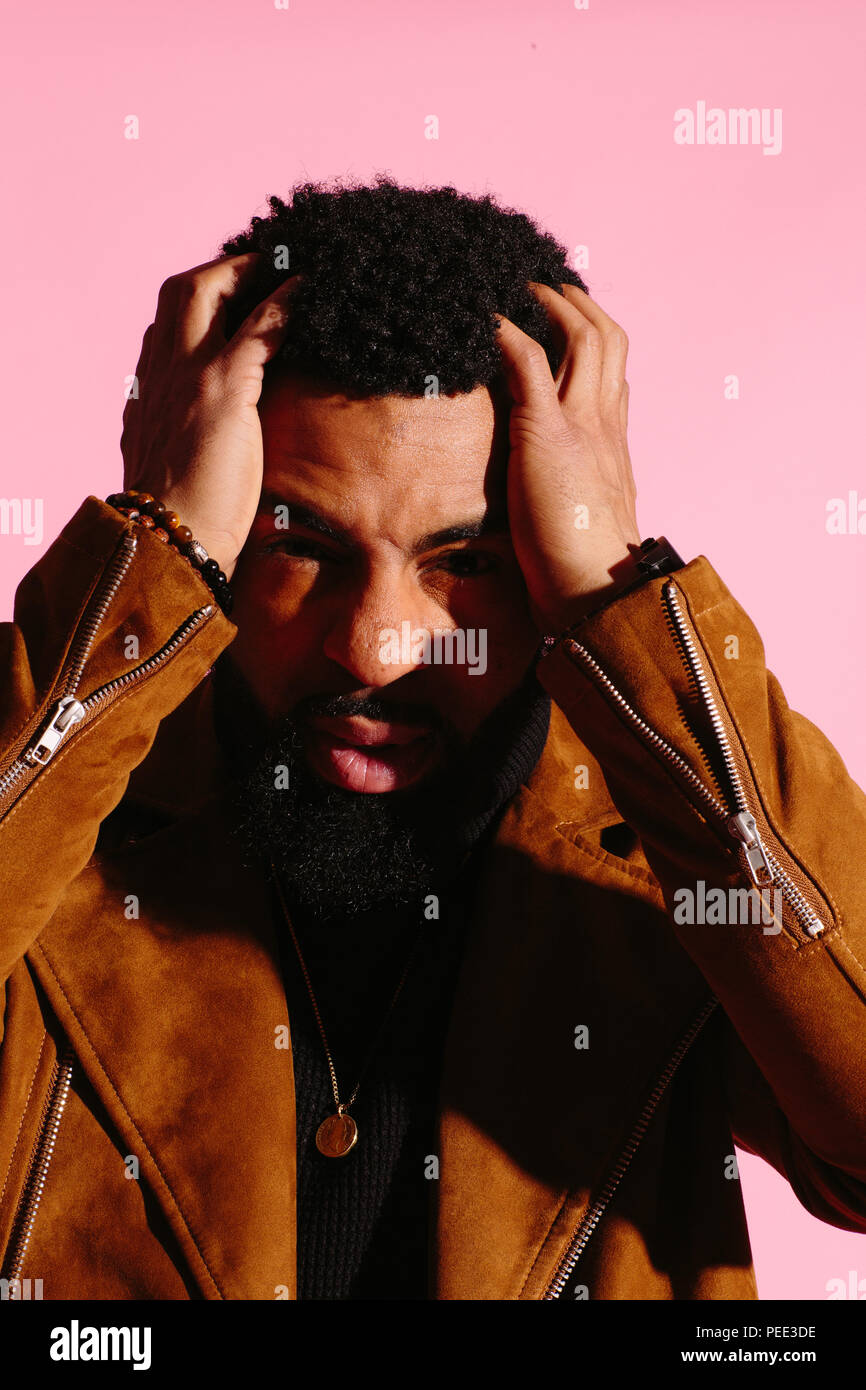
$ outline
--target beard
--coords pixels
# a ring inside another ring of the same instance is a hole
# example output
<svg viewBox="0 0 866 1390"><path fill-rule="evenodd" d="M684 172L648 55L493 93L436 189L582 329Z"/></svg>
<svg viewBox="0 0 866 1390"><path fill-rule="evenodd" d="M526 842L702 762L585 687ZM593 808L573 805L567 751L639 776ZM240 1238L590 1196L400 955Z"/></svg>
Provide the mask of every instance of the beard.
<svg viewBox="0 0 866 1390"><path fill-rule="evenodd" d="M528 772L540 752L549 723L550 701L530 667L520 685L490 713L471 737L464 736L434 707L363 696L308 696L297 703L289 715L269 723L234 663L226 653L218 659L213 672L215 726L228 766L230 822L246 865L273 866L295 911L321 921L415 904L445 885L458 872L468 852L493 821L513 790L515 760L509 757L516 741L527 728L534 761L516 773ZM436 770L418 784L392 793L366 794L341 788L312 773L305 756L305 736L310 718L355 715L431 727L439 735L442 754Z"/></svg>

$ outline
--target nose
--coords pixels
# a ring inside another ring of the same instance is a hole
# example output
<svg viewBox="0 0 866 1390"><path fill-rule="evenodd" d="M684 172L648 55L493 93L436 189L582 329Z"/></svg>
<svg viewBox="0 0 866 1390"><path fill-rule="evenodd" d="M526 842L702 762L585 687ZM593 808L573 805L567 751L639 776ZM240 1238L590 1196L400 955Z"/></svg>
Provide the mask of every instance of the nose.
<svg viewBox="0 0 866 1390"><path fill-rule="evenodd" d="M384 688L424 664L421 642L411 643L411 633L452 626L437 604L414 583L396 576L372 575L353 593L344 593L335 599L335 610L323 644L324 656L338 664L364 687Z"/></svg>

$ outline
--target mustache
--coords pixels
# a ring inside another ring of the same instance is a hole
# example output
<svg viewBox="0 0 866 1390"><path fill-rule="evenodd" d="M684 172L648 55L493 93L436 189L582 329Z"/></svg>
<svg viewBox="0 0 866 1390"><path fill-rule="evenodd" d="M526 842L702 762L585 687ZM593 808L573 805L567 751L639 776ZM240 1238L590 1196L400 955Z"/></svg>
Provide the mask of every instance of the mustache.
<svg viewBox="0 0 866 1390"><path fill-rule="evenodd" d="M286 712L269 718L227 651L216 662L213 673L217 722L235 733L260 741L295 728L301 731L314 718L334 718L359 716L423 727L442 734L446 740L460 742L457 729L448 716L431 704L399 698L392 694L384 697L374 691L338 693L324 691L301 697Z"/></svg>
<svg viewBox="0 0 866 1390"><path fill-rule="evenodd" d="M316 717L331 718L362 716L374 720L391 721L412 726L428 727L436 731L456 733L450 721L439 711L432 706L387 699L374 695L322 695L306 696L298 701L285 719L293 723L302 724Z"/></svg>

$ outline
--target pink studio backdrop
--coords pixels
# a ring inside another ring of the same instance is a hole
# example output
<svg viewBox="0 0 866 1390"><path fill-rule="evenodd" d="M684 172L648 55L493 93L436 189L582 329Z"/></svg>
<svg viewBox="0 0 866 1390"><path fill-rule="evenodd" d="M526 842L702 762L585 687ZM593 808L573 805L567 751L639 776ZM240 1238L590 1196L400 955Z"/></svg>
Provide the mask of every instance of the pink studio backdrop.
<svg viewBox="0 0 866 1390"><path fill-rule="evenodd" d="M124 389L165 276L213 257L219 241L300 178L366 177L383 168L409 183L449 183L527 210L572 247L587 246L589 290L630 334L631 437L642 532L667 534L687 558L705 553L756 622L789 701L829 734L860 784L866 783L866 735L860 715L865 670L860 598L866 535L827 533L827 502L866 494L862 439L864 288L864 8L855 0L701 0L588 0L437 0L292 0L281 10L270 0L139 0L135 3L45 1L6 15L7 63L0 89L4 154L2 387L5 437L0 497L43 499L44 540L29 546L23 534L0 534L1 617L9 617L15 585L89 492L104 495L121 482L119 442ZM866 1278L866 1244L811 1218L770 1167L746 1155L741 1167L761 1297L826 1299L828 1279ZM676 143L674 112L756 107L778 123L763 143ZM124 138L130 115L140 120L139 139ZM726 378L738 378L739 398L726 398ZM439 138L424 136L435 114Z"/></svg>

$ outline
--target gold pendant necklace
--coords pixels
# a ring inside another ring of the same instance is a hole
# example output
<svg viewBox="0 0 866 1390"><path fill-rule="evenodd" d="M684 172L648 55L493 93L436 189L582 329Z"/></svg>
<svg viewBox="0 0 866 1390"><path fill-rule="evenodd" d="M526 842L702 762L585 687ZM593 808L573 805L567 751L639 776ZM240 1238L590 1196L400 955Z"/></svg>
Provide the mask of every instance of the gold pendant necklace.
<svg viewBox="0 0 866 1390"><path fill-rule="evenodd" d="M382 1023L371 1045L355 1086L347 1102L341 1102L335 1070L320 1013L307 968L291 920L276 870L271 861L270 867L281 908L298 957L326 1055L336 1110L319 1125L316 1135L316 1144L320 1153L329 1158L343 1157L353 1149L358 1139L358 1127L353 1117L348 1113L357 1098L361 1082L393 1011L420 943L423 924L419 931Z"/></svg>

